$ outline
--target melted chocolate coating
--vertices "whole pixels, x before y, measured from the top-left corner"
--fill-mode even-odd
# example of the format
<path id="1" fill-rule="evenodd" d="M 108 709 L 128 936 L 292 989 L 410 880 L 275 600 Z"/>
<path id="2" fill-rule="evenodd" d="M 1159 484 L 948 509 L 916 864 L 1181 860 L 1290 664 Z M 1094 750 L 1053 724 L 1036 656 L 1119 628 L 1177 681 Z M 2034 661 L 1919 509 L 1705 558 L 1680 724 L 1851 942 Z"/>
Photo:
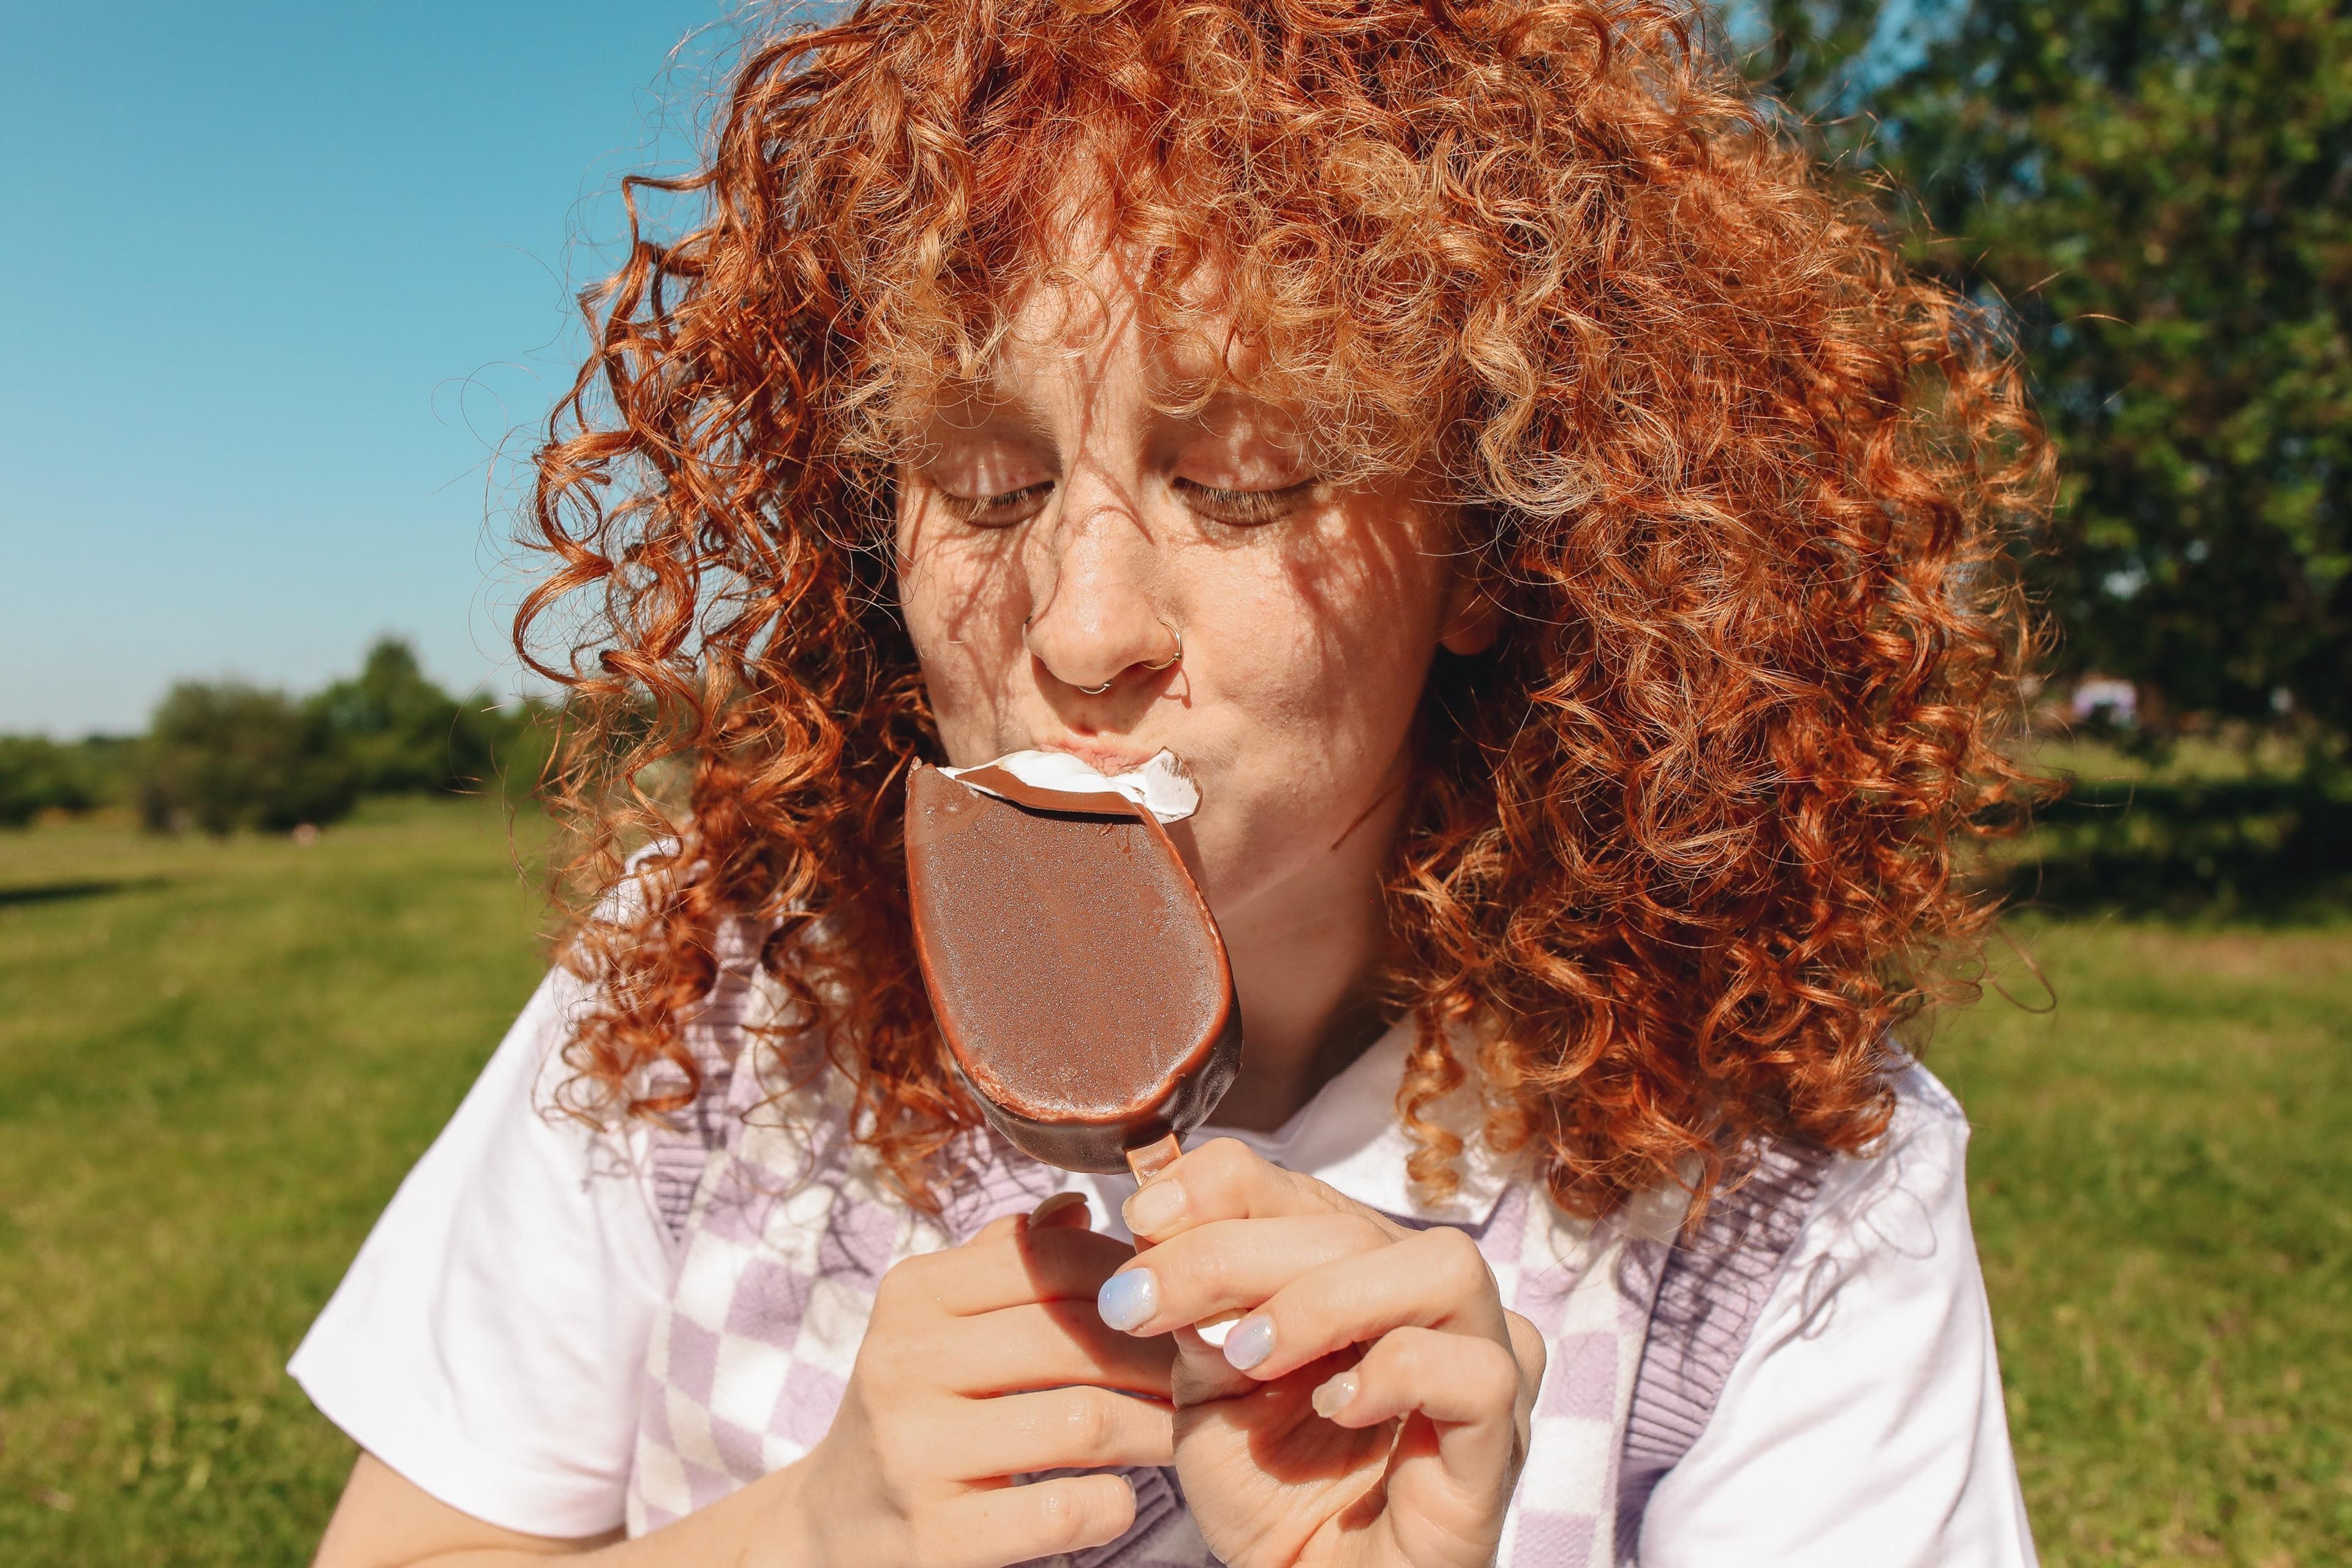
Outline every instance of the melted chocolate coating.
<path id="1" fill-rule="evenodd" d="M 1165 830 L 1149 812 L 1116 795 L 1067 794 L 1019 785 L 1021 804 L 981 793 L 926 766 L 909 776 L 906 832 L 910 901 L 919 962 L 952 1060 L 993 1124 L 1021 1149 L 1045 1162 L 1076 1171 L 1126 1171 L 1126 1152 L 1196 1128 L 1213 1110 L 1237 1070 L 1241 1046 L 1238 1007 L 1229 964 L 1213 920 Z"/>

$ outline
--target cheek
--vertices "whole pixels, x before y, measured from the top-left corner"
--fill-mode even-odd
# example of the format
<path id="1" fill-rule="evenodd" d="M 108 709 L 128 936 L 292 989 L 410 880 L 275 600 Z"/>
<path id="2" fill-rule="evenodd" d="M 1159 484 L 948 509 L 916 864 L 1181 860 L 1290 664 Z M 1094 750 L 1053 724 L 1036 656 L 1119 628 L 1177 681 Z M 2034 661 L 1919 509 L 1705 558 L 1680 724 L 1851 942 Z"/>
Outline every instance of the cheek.
<path id="1" fill-rule="evenodd" d="M 992 725 L 1009 685 L 1009 672 L 1022 657 L 1017 574 L 1006 556 L 1011 541 L 994 534 L 951 542 L 925 538 L 920 529 L 902 529 L 898 566 L 899 605 L 925 678 L 936 719 L 951 752 L 961 752 L 960 740 Z"/>
<path id="2" fill-rule="evenodd" d="M 1237 721 L 1232 775 L 1247 805 L 1222 826 L 1230 874 L 1239 876 L 1253 860 L 1267 874 L 1306 845 L 1328 844 L 1392 783 L 1435 646 L 1442 593 L 1438 574 L 1402 529 L 1323 529 L 1265 561 L 1246 584 L 1231 581 L 1202 629 L 1220 648 L 1213 695 Z"/>
<path id="3" fill-rule="evenodd" d="M 1313 727 L 1336 751 L 1377 751 L 1384 763 L 1411 720 L 1434 646 L 1439 597 L 1430 563 L 1402 526 L 1382 521 L 1342 517 L 1338 523 L 1282 554 L 1259 614 L 1248 668 L 1258 673 L 1265 700 L 1294 724 Z"/>

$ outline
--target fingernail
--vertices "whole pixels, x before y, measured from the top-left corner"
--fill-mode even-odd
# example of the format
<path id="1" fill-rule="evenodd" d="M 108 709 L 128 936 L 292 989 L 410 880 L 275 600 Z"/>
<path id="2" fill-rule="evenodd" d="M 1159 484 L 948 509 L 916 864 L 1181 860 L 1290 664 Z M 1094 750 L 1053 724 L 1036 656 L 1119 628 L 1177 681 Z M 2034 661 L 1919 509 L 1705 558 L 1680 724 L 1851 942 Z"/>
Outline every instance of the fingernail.
<path id="1" fill-rule="evenodd" d="M 1222 1351 L 1233 1329 L 1244 1315 L 1236 1310 L 1219 1313 L 1192 1325 L 1194 1332 L 1211 1347 Z"/>
<path id="2" fill-rule="evenodd" d="M 1097 1312 L 1106 1325 L 1120 1331 L 1131 1331 L 1152 1317 L 1158 1310 L 1157 1280 L 1149 1268 L 1139 1268 L 1114 1274 L 1104 1282 L 1097 1294 Z"/>
<path id="3" fill-rule="evenodd" d="M 1226 1338 L 1223 1347 L 1224 1357 L 1234 1369 L 1245 1371 L 1262 1363 L 1270 1352 L 1274 1343 L 1274 1326 L 1269 1317 L 1255 1313 L 1235 1324 Z"/>
<path id="4" fill-rule="evenodd" d="M 1181 1220 L 1186 1206 L 1186 1197 L 1181 1184 L 1172 1181 L 1160 1181 L 1142 1187 L 1126 1201 L 1123 1211 L 1130 1229 L 1138 1234 L 1158 1234 Z"/>
<path id="5" fill-rule="evenodd" d="M 1087 1201 L 1084 1193 L 1066 1191 L 1051 1195 L 1041 1203 L 1029 1215 L 1029 1224 L 1033 1228 L 1045 1225 L 1055 1216 L 1075 1207 L 1084 1208 Z"/>
<path id="6" fill-rule="evenodd" d="M 1327 1419 L 1333 1417 L 1353 1401 L 1360 1390 L 1357 1372 L 1350 1370 L 1337 1374 L 1318 1387 L 1311 1397 L 1313 1408 L 1318 1415 Z"/>

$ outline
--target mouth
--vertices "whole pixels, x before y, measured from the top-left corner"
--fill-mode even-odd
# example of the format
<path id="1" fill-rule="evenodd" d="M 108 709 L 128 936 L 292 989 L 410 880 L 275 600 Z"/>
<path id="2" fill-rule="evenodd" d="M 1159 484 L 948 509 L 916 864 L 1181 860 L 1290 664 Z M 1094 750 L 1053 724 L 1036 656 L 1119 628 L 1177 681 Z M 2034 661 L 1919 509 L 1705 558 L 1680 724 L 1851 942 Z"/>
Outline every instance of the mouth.
<path id="1" fill-rule="evenodd" d="M 1105 742 L 1072 738 L 1037 742 L 1036 749 L 1065 753 L 1075 757 L 1105 776 L 1112 776 L 1135 771 L 1165 748 L 1160 746 L 1141 747 L 1116 744 Z"/>

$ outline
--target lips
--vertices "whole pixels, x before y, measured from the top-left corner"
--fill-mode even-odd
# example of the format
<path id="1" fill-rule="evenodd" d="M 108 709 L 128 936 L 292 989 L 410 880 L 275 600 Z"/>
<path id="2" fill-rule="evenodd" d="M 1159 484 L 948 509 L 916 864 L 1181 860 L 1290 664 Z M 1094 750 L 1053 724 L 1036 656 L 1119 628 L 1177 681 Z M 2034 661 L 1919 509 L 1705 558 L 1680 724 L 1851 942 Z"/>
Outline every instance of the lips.
<path id="1" fill-rule="evenodd" d="M 1056 752 L 1074 756 L 1098 773 L 1109 776 L 1131 772 L 1140 767 L 1165 748 L 1160 746 L 1113 745 L 1077 740 L 1040 740 L 1033 743 L 1034 749 Z"/>

